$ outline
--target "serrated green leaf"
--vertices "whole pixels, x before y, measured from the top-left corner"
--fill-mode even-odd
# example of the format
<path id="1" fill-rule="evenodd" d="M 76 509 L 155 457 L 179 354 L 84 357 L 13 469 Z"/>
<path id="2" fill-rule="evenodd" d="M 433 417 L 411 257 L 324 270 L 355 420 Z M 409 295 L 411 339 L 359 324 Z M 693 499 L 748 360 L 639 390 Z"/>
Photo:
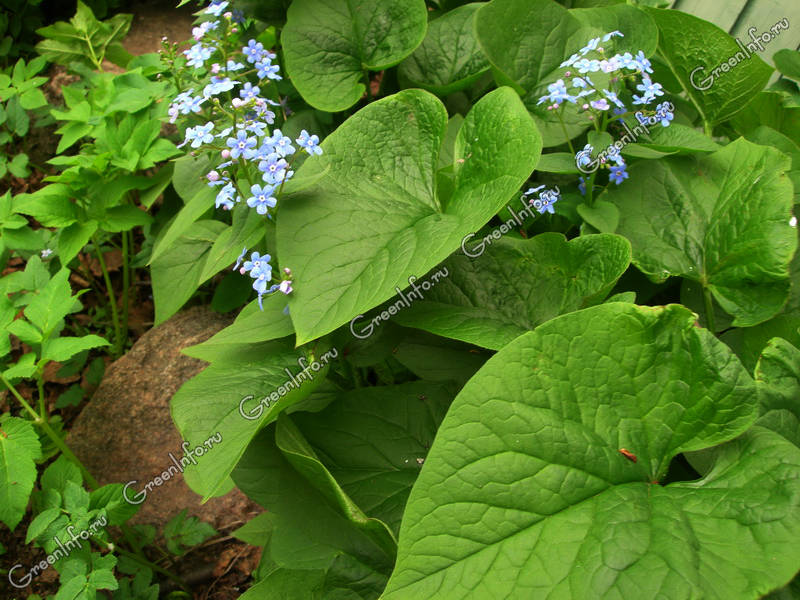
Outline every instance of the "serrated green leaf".
<path id="1" fill-rule="evenodd" d="M 773 338 L 767 345 L 762 352 L 755 370 L 762 416 L 758 420 L 758 425 L 768 428 L 781 435 L 796 446 L 800 447 L 800 350 L 782 338 Z"/>
<path id="2" fill-rule="evenodd" d="M 102 338 L 96 335 L 92 334 L 80 337 L 70 337 L 66 336 L 47 340 L 44 345 L 42 351 L 42 360 L 62 362 L 85 350 L 103 346 L 108 346 L 109 342 Z"/>
<path id="3" fill-rule="evenodd" d="M 24 515 L 37 474 L 35 461 L 41 458 L 41 447 L 38 436 L 31 423 L 20 418 L 10 417 L 0 425 L 0 519 L 13 531 Z"/>
<path id="4" fill-rule="evenodd" d="M 281 38 L 288 75 L 304 100 L 316 108 L 330 112 L 345 110 L 357 102 L 365 92 L 364 73 L 368 70 L 378 71 L 396 65 L 413 51 L 424 38 L 427 25 L 427 13 L 424 0 L 406 0 L 400 3 L 389 0 L 364 0 L 343 3 L 338 0 L 295 0 L 288 8 L 286 25 L 282 31 Z"/>
<path id="5" fill-rule="evenodd" d="M 299 173 L 331 167 L 328 175 L 313 187 L 286 200 L 278 220 L 277 243 L 281 265 L 291 268 L 296 291 L 290 296 L 290 314 L 296 330 L 298 345 L 319 337 L 397 293 L 413 277 L 419 277 L 460 246 L 462 238 L 487 222 L 530 175 L 541 150 L 538 132 L 515 93 L 506 87 L 484 96 L 470 111 L 459 132 L 455 152 L 457 159 L 453 194 L 447 202 L 437 197 L 435 186 L 436 165 L 447 122 L 443 105 L 433 96 L 420 90 L 407 90 L 372 104 L 349 119 L 321 144 L 326 154 L 305 162 Z M 371 222 L 370 228 L 352 227 L 352 223 L 367 217 Z"/>

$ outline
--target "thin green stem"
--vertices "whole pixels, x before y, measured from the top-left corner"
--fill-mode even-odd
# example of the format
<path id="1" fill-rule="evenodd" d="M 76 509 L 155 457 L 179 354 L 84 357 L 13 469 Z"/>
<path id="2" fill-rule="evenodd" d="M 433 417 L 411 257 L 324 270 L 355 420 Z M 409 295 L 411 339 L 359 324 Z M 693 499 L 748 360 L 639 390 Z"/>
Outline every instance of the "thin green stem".
<path id="1" fill-rule="evenodd" d="M 39 414 L 41 418 L 44 422 L 48 422 L 48 413 L 45 400 L 44 393 L 44 383 L 42 373 L 43 372 L 37 371 L 36 375 L 37 383 L 38 394 L 39 410 Z"/>
<path id="2" fill-rule="evenodd" d="M 130 231 L 122 231 L 122 256 L 123 278 L 122 318 L 121 329 L 122 339 L 120 345 L 120 350 L 123 351 L 127 342 L 129 315 L 129 309 L 131 282 L 131 270 L 129 256 L 132 245 L 131 241 L 129 241 Z"/>
<path id="3" fill-rule="evenodd" d="M 191 593 L 191 590 L 186 582 L 176 575 L 154 563 L 142 556 L 119 547 L 115 543 L 113 551 L 155 571 L 167 577 L 173 581 L 187 593 Z M 100 547 L 107 547 L 106 543 L 93 536 L 91 537 Z"/>
<path id="4" fill-rule="evenodd" d="M 121 355 L 122 347 L 122 337 L 118 310 L 114 293 L 110 278 L 102 252 L 96 236 L 92 236 L 92 240 L 103 275 L 109 301 L 115 335 L 115 341 L 112 352 L 116 359 Z"/>
<path id="5" fill-rule="evenodd" d="M 576 154 L 570 138 L 567 131 L 565 124 L 563 120 L 561 112 L 563 111 L 564 105 L 562 107 L 556 111 L 555 111 L 559 121 L 567 143 L 573 156 Z"/>
<path id="6" fill-rule="evenodd" d="M 100 486 L 97 481 L 79 459 L 75 455 L 66 444 L 62 438 L 53 430 L 47 422 L 43 420 L 24 398 L 19 393 L 13 385 L 0 373 L 0 380 L 4 385 L 12 394 L 33 419 L 35 424 L 39 426 L 58 449 L 72 462 L 81 470 L 85 480 L 91 489 L 96 489 Z"/>
<path id="7" fill-rule="evenodd" d="M 715 318 L 713 304 L 713 300 L 709 286 L 703 285 L 703 298 L 707 329 L 716 335 Z"/>

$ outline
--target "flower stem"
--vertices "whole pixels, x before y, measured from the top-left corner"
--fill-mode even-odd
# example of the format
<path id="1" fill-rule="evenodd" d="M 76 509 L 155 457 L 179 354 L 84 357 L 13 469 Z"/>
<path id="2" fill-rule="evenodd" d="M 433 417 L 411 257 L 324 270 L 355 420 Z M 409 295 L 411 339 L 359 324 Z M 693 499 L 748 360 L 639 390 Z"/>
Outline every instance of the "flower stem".
<path id="1" fill-rule="evenodd" d="M 564 105 L 562 105 L 561 109 L 555 111 L 559 121 L 567 143 L 569 147 L 572 154 L 575 155 L 575 151 L 563 120 L 561 112 L 563 111 Z"/>
<path id="2" fill-rule="evenodd" d="M 112 351 L 115 358 L 118 358 L 122 352 L 122 338 L 118 310 L 114 293 L 110 278 L 102 252 L 96 236 L 92 236 L 93 243 L 103 275 L 109 301 L 115 335 L 115 342 Z"/>
<path id="3" fill-rule="evenodd" d="M 127 341 L 129 314 L 129 307 L 131 283 L 131 270 L 129 256 L 132 246 L 132 231 L 122 231 L 122 251 L 123 283 L 122 314 L 120 352 L 124 350 Z"/>

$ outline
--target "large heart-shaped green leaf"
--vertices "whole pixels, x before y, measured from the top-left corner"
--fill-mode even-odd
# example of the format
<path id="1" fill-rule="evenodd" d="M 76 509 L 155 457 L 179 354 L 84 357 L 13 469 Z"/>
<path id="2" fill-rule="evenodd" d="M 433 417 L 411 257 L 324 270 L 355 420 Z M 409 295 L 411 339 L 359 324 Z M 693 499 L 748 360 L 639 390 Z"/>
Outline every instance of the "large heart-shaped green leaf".
<path id="1" fill-rule="evenodd" d="M 675 10 L 646 8 L 658 26 L 660 52 L 706 123 L 710 126 L 727 120 L 746 105 L 765 86 L 774 70 L 756 55 L 759 50 L 742 49 L 733 37 L 712 23 L 686 13 Z M 742 44 L 750 42 L 746 38 Z"/>
<path id="2" fill-rule="evenodd" d="M 787 300 L 790 284 L 788 268 L 797 246 L 797 233 L 789 224 L 793 195 L 792 185 L 785 174 L 790 164 L 789 158 L 775 150 L 739 139 L 715 153 L 699 157 L 671 157 L 655 161 L 642 161 L 630 166 L 630 179 L 623 185 L 609 189 L 601 197 L 616 204 L 621 215 L 617 232 L 627 237 L 633 245 L 633 261 L 642 271 L 656 279 L 677 275 L 699 282 L 708 288 L 724 310 L 734 316 L 735 326 L 752 326 L 768 319 L 778 312 Z"/>
<path id="3" fill-rule="evenodd" d="M 605 297 L 630 264 L 631 248 L 626 239 L 612 234 L 584 235 L 568 242 L 562 234 L 553 232 L 542 234 L 528 240 L 505 238 L 496 240 L 490 236 L 470 240 L 464 246 L 469 255 L 454 255 L 443 264 L 451 274 L 427 293 L 425 299 L 398 313 L 394 319 L 400 324 L 418 328 L 492 349 L 499 349 L 523 333 L 556 316 L 602 302 Z"/>
<path id="4" fill-rule="evenodd" d="M 316 184 L 286 198 L 279 212 L 276 243 L 282 266 L 292 269 L 296 288 L 290 299 L 290 312 L 300 344 L 331 331 L 407 287 L 410 277 L 420 277 L 458 248 L 465 235 L 480 228 L 502 207 L 531 173 L 542 148 L 539 133 L 517 95 L 509 88 L 500 88 L 483 97 L 467 115 L 456 139 L 453 190 L 447 199 L 437 193 L 435 172 L 447 123 L 446 112 L 440 101 L 423 90 L 407 90 L 372 104 L 349 119 L 323 142 L 324 155 L 306 161 L 297 175 L 307 177 L 328 167 L 329 171 Z"/>
<path id="5" fill-rule="evenodd" d="M 479 45 L 475 36 L 473 23 L 476 10 L 481 7 L 482 3 L 471 3 L 455 9 L 434 20 L 430 24 L 425 38 L 422 43 L 399 67 L 399 73 L 415 85 L 441 95 L 446 95 L 468 87 L 489 68 L 489 64 Z"/>
<path id="6" fill-rule="evenodd" d="M 316 108 L 331 112 L 345 110 L 357 102 L 365 92 L 365 74 L 370 70 L 381 70 L 397 64 L 411 53 L 424 38 L 427 26 L 427 11 L 423 0 L 296 0 L 288 7 L 287 22 L 281 36 L 287 71 L 295 87 L 307 102 Z"/>
<path id="7" fill-rule="evenodd" d="M 756 385 L 730 351 L 707 331 L 696 327 L 693 313 L 678 305 L 652 308 L 612 302 L 561 316 L 518 338 L 495 355 L 458 395 L 443 423 L 411 495 L 401 528 L 397 565 L 383 597 L 387 600 L 422 598 L 671 598 L 754 598 L 789 581 L 800 565 L 800 451 L 773 433 L 760 427 L 719 449 L 712 472 L 700 481 L 660 484 L 673 457 L 682 452 L 710 447 L 741 435 L 753 422 L 757 415 Z"/>

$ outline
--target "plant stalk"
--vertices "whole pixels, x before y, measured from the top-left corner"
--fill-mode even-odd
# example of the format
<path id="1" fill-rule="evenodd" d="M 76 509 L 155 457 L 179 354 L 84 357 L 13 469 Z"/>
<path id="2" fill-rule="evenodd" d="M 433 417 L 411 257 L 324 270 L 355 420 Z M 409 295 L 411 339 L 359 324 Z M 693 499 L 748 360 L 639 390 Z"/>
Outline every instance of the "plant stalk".
<path id="1" fill-rule="evenodd" d="M 703 298 L 707 329 L 716 335 L 715 318 L 713 304 L 713 299 L 709 288 L 705 285 L 703 285 Z"/>
<path id="2" fill-rule="evenodd" d="M 115 342 L 112 350 L 115 358 L 120 358 L 122 347 L 122 338 L 119 315 L 116 300 L 110 278 L 103 255 L 98 242 L 96 236 L 92 236 L 92 240 L 98 259 L 102 272 L 107 291 L 115 334 Z"/>

